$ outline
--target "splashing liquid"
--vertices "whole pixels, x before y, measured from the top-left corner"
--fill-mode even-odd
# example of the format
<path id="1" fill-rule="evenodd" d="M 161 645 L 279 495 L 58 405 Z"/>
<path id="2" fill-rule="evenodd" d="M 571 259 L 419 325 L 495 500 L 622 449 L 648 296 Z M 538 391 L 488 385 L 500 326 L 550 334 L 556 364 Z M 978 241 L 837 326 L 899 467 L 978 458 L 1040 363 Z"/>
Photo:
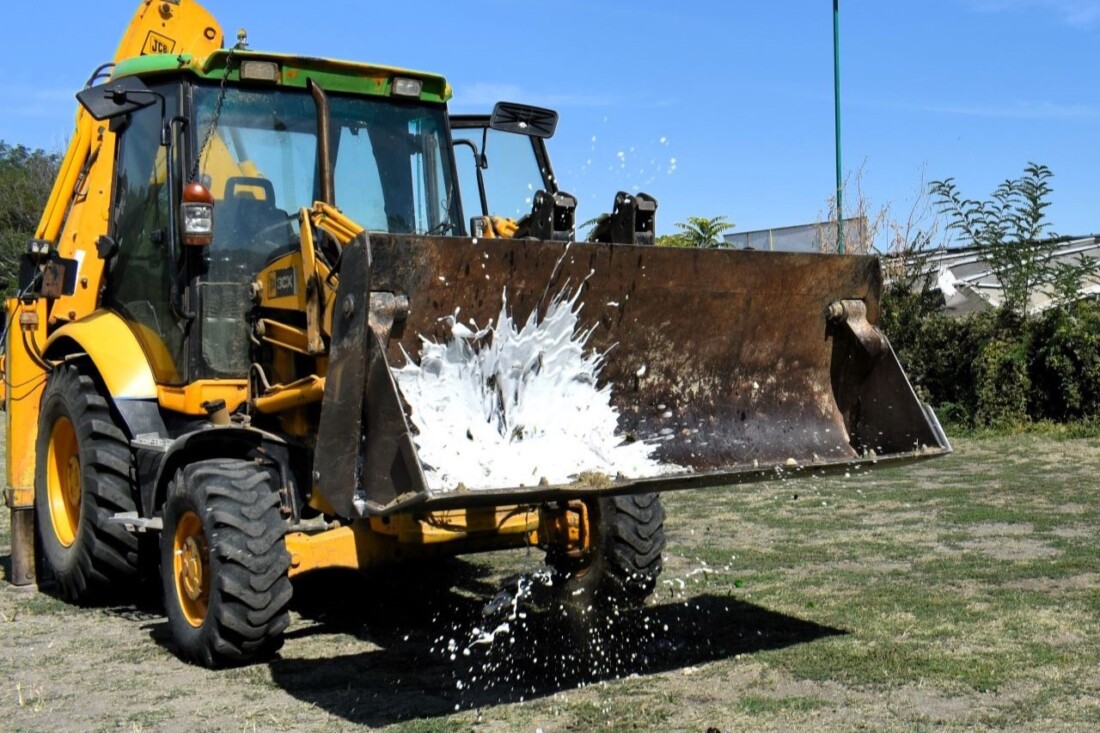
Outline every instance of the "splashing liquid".
<path id="1" fill-rule="evenodd" d="M 700 559 L 682 558 L 691 563 L 682 575 L 667 579 L 652 604 L 639 608 L 584 609 L 562 605 L 562 599 L 553 592 L 551 575 L 543 569 L 521 573 L 503 580 L 498 593 L 475 616 L 447 617 L 430 643 L 429 653 L 449 666 L 453 689 L 443 693 L 457 710 L 518 701 L 621 678 L 682 667 L 688 675 L 698 663 L 722 657 L 734 638 L 738 649 L 750 644 L 739 639 L 757 635 L 751 618 L 745 619 L 735 589 L 743 584 L 732 575 L 737 569 L 736 556 L 725 565 L 713 566 Z"/>
<path id="2" fill-rule="evenodd" d="M 471 319 L 469 327 L 459 322 L 460 310 L 445 320 L 452 333 L 444 344 L 423 339 L 419 365 L 406 355 L 406 366 L 393 371 L 400 389 L 411 408 L 411 419 L 419 434 L 415 439 L 431 490 L 454 489 L 461 483 L 468 489 L 531 486 L 544 480 L 552 484 L 568 483 L 583 471 L 632 477 L 659 475 L 680 469 L 651 459 L 655 446 L 642 442 L 627 443 L 617 434 L 618 413 L 611 403 L 611 387 L 597 385 L 604 355 L 585 348 L 593 330 L 579 328 L 580 288 L 570 296 L 566 288 L 554 297 L 541 320 L 535 310 L 521 327 L 510 317 L 506 294 L 496 323 L 480 328 Z"/>

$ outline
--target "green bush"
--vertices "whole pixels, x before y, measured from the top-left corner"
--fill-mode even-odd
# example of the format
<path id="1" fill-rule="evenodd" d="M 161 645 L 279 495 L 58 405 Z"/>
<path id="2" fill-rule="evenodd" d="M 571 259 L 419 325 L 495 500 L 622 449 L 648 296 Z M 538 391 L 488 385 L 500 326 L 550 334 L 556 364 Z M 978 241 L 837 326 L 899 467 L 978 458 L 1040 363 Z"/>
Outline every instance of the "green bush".
<path id="1" fill-rule="evenodd" d="M 982 313 L 963 318 L 948 317 L 942 311 L 942 301 L 929 292 L 911 293 L 894 289 L 887 292 L 883 299 L 883 315 L 880 325 L 889 338 L 914 387 L 921 398 L 936 407 L 941 420 L 950 425 L 969 428 L 975 424 L 979 387 L 975 361 L 988 341 L 994 338 L 1000 328 L 998 319 L 992 314 Z"/>
<path id="2" fill-rule="evenodd" d="M 1035 320 L 1032 327 L 1035 346 L 1032 367 L 1032 379 L 1035 386 L 1031 410 L 1034 417 L 1059 422 L 1075 421 L 1100 415 L 1100 307 L 1094 302 L 1079 302 L 1062 308 L 1052 309 Z"/>
<path id="3" fill-rule="evenodd" d="M 933 300 L 928 274 L 929 238 L 907 238 L 903 254 L 917 263 L 914 276 L 897 280 L 884 294 L 881 326 L 891 341 L 919 394 L 935 407 L 944 421 L 954 427 L 1003 429 L 1031 422 L 1100 421 L 1100 304 L 1078 300 L 1081 284 L 1099 271 L 1100 261 L 1082 255 L 1075 262 L 1053 256 L 1064 239 L 1048 235 L 1052 171 L 1044 165 L 1029 162 L 1021 176 L 1003 181 L 988 200 L 965 198 L 951 178 L 931 183 L 930 192 L 961 242 L 977 250 L 999 282 L 1005 302 L 1000 309 L 963 318 L 948 318 Z M 1026 312 L 1032 295 L 1038 292 L 1050 294 L 1058 306 L 1036 317 Z"/>
<path id="4" fill-rule="evenodd" d="M 932 404 L 943 423 L 956 428 L 1007 428 L 1040 421 L 1063 423 L 1100 419 L 1100 304 L 1084 300 L 1026 318 L 1005 310 L 974 314 L 966 317 L 948 317 L 922 295 L 889 291 L 883 298 L 883 315 L 880 325 L 887 334 L 920 397 Z"/>
<path id="5" fill-rule="evenodd" d="M 962 319 L 949 318 L 939 313 L 926 318 L 915 345 L 921 360 L 921 368 L 918 379 L 934 405 L 942 402 L 957 405 L 969 424 L 973 424 L 977 414 L 980 373 L 976 367 L 976 360 L 982 352 L 984 345 L 996 336 L 997 323 L 985 313 Z"/>
<path id="6" fill-rule="evenodd" d="M 974 363 L 976 398 L 974 421 L 978 427 L 1009 428 L 1026 423 L 1029 419 L 1028 409 L 1031 390 L 1031 381 L 1028 368 L 1028 351 L 1026 334 L 1024 338 L 995 338 L 986 342 Z"/>

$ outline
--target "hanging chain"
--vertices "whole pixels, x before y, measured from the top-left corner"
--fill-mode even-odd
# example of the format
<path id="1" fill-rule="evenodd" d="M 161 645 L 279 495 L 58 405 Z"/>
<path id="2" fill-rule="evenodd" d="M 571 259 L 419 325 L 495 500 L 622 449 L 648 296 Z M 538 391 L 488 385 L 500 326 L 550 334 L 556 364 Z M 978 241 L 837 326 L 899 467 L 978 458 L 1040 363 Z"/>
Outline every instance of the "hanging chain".
<path id="1" fill-rule="evenodd" d="M 232 61 L 237 47 L 230 47 L 226 60 L 225 69 L 221 81 L 218 96 L 216 100 L 212 118 L 205 135 L 201 146 L 195 159 L 190 178 L 190 182 L 198 181 L 200 165 L 208 147 L 219 120 L 226 94 L 226 86 L 230 71 Z"/>

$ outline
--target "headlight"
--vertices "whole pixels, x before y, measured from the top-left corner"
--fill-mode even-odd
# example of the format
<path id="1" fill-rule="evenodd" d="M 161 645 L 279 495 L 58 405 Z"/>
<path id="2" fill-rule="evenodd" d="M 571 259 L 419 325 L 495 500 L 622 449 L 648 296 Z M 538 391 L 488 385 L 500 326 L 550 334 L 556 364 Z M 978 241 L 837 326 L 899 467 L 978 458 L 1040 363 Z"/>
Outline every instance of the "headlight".
<path id="1" fill-rule="evenodd" d="M 187 246 L 209 246 L 213 242 L 214 198 L 207 188 L 198 183 L 190 183 L 185 186 L 182 198 L 181 211 L 181 227 L 182 243 Z"/>
<path id="2" fill-rule="evenodd" d="M 414 97 L 418 98 L 421 95 L 423 84 L 421 80 L 399 77 L 393 79 L 392 90 L 392 94 L 396 96 Z"/>

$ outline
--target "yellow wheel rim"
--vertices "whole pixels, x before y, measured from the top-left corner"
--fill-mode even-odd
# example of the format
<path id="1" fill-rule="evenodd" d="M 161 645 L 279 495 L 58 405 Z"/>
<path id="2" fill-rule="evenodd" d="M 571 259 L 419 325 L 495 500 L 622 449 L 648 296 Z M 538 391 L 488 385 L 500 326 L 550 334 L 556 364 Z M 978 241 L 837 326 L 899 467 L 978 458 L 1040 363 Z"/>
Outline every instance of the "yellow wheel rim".
<path id="1" fill-rule="evenodd" d="M 72 547 L 79 529 L 81 510 L 81 470 L 76 432 L 70 420 L 61 416 L 55 421 L 51 431 L 48 447 L 46 486 L 50 517 L 55 536 L 63 547 Z"/>
<path id="2" fill-rule="evenodd" d="M 184 617 L 191 626 L 197 628 L 201 626 L 206 616 L 210 595 L 209 555 L 201 520 L 195 512 L 187 511 L 180 518 L 176 526 L 173 543 L 173 570 L 178 601 Z"/>

